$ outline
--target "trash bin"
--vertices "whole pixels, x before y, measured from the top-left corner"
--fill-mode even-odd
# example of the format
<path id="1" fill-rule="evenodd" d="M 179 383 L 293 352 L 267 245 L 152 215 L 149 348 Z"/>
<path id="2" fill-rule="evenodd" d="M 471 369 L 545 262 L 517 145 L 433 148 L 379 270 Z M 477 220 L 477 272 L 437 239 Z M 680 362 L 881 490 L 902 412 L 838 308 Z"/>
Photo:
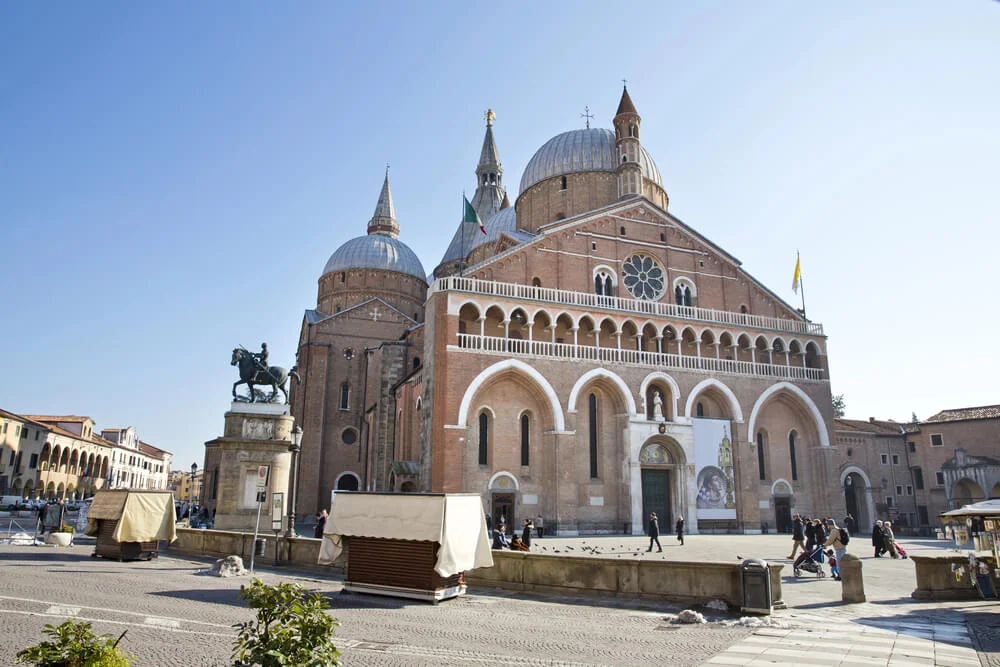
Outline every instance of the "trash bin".
<path id="1" fill-rule="evenodd" d="M 266 548 L 266 539 L 262 538 L 255 539 L 254 550 L 255 556 L 259 557 L 264 555 Z"/>
<path id="2" fill-rule="evenodd" d="M 743 603 L 741 611 L 747 613 L 770 615 L 772 610 L 772 597 L 769 570 L 766 561 L 759 559 L 745 559 L 741 566 L 741 577 L 743 592 Z"/>

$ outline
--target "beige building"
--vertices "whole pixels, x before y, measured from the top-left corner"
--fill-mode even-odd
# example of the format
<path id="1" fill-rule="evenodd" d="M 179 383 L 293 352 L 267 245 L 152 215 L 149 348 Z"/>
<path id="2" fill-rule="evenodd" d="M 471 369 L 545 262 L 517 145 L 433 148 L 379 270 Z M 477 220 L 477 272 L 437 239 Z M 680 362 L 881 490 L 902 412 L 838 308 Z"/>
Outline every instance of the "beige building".
<path id="1" fill-rule="evenodd" d="M 175 500 L 182 501 L 192 501 L 197 504 L 201 501 L 204 472 L 203 468 L 196 471 L 193 479 L 190 471 L 176 470 L 170 472 L 168 487 L 173 493 Z"/>
<path id="2" fill-rule="evenodd" d="M 18 415 L 0 410 L 0 461 L 0 492 L 32 498 L 80 498 L 92 495 L 100 488 L 134 488 L 165 489 L 171 454 L 139 441 L 132 427 L 125 429 L 110 429 L 97 434 L 91 417 L 79 416 Z"/>
<path id="3" fill-rule="evenodd" d="M 432 277 L 403 241 L 387 177 L 366 235 L 348 241 L 332 254 L 320 277 L 316 308 L 305 311 L 297 360 L 304 382 L 293 388 L 292 412 L 304 429 L 299 490 L 299 513 L 310 513 L 327 504 L 332 489 L 460 491 L 481 493 L 485 512 L 508 523 L 539 516 L 558 533 L 642 531 L 649 513 L 657 510 L 665 527 L 682 514 L 690 531 L 752 532 L 789 528 L 792 512 L 826 513 L 844 502 L 833 480 L 838 474 L 825 331 L 748 273 L 737 258 L 667 210 L 670 200 L 655 161 L 642 145 L 643 121 L 625 90 L 610 129 L 586 127 L 555 135 L 529 160 L 512 206 L 489 115 L 476 175 L 474 203 L 486 233 L 474 223 L 461 223 Z"/>

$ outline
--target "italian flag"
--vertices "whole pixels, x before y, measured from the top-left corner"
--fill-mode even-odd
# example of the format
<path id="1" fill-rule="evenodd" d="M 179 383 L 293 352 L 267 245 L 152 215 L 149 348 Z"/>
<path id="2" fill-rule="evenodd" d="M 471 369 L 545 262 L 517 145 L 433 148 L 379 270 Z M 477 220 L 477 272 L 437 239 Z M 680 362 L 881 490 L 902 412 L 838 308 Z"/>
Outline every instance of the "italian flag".
<path id="1" fill-rule="evenodd" d="M 476 211 L 470 202 L 463 195 L 464 205 L 464 210 L 463 223 L 476 223 L 479 227 L 480 231 L 485 235 L 488 235 L 483 224 L 480 220 Z"/>

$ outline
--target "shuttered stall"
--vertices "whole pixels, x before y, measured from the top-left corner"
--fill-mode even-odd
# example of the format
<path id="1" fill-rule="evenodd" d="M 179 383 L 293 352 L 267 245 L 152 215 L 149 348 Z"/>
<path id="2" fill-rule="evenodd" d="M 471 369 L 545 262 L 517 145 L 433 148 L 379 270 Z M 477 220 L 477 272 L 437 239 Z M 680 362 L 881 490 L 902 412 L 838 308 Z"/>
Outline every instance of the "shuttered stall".
<path id="1" fill-rule="evenodd" d="M 174 530 L 174 512 L 171 492 L 160 492 L 121 490 L 102 490 L 96 494 L 89 510 L 86 534 L 96 537 L 96 546 L 93 555 L 120 560 L 150 559 L 158 555 L 159 539 L 172 541 L 175 537 Z"/>

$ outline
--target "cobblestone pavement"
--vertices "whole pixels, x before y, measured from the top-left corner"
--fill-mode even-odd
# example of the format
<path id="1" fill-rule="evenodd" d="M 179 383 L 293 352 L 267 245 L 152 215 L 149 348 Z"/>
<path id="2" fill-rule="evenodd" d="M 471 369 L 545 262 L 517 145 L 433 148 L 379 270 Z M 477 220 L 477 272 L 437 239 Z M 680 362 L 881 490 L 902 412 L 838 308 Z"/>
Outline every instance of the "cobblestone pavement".
<path id="1" fill-rule="evenodd" d="M 488 591 L 434 604 L 370 596 L 340 594 L 341 583 L 305 574 L 260 572 L 263 581 L 293 580 L 330 595 L 334 614 L 341 622 L 336 641 L 348 665 L 661 665 L 667 655 L 677 665 L 697 665 L 750 634 L 748 629 L 711 626 L 681 626 L 667 622 L 665 613 L 680 610 L 669 605 L 611 600 L 522 596 Z M 252 616 L 238 599 L 238 589 L 247 578 L 222 579 L 196 575 L 205 562 L 163 556 L 151 562 L 122 563 L 91 558 L 92 545 L 65 548 L 0 546 L 0 665 L 13 665 L 17 650 L 40 641 L 44 623 L 58 624 L 68 617 L 90 620 L 98 632 L 118 635 L 127 629 L 124 645 L 145 666 L 175 666 L 226 665 L 235 631 L 231 626 Z"/>

